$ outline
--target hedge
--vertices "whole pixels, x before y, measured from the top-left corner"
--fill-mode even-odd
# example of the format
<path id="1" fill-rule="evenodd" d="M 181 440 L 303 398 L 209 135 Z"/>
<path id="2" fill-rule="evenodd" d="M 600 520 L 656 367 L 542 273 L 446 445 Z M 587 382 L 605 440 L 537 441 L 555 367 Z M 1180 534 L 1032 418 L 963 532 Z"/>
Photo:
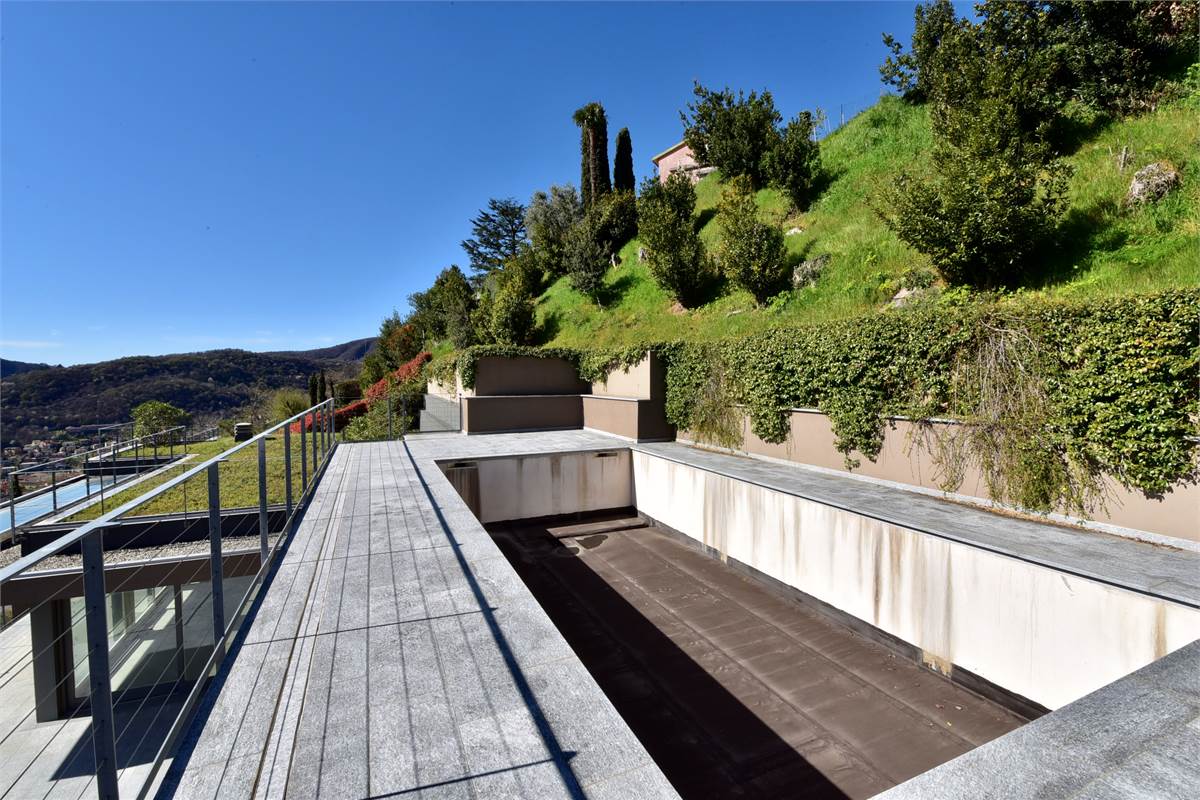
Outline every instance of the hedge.
<path id="1" fill-rule="evenodd" d="M 905 416 L 919 422 L 950 416 L 965 423 L 932 445 L 946 488 L 953 488 L 968 463 L 980 469 L 994 498 L 1037 509 L 1068 507 L 1082 510 L 1103 500 L 1103 475 L 1153 496 L 1196 476 L 1196 439 L 1200 385 L 1200 291 L 1188 289 L 1088 303 L 1050 301 L 1023 294 L 990 297 L 950 291 L 935 300 L 840 321 L 782 328 L 731 340 L 640 344 L 616 350 L 491 346 L 470 347 L 438 365 L 448 376 L 456 366 L 466 387 L 473 388 L 477 361 L 485 357 L 555 357 L 573 363 L 585 381 L 603 380 L 610 371 L 635 364 L 651 349 L 665 362 L 667 420 L 703 439 L 730 446 L 740 444 L 740 413 L 747 413 L 755 436 L 779 444 L 788 437 L 790 409 L 812 407 L 827 415 L 849 469 L 858 465 L 854 453 L 874 460 L 882 446 L 888 416 Z"/>

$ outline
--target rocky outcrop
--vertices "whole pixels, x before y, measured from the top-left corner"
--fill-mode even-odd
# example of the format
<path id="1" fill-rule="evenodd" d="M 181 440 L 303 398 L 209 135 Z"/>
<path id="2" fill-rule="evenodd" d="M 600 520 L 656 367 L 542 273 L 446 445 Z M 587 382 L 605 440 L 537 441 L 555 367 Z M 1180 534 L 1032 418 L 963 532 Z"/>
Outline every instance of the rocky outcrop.
<path id="1" fill-rule="evenodd" d="M 1180 184 L 1180 175 L 1168 162 L 1155 162 L 1144 167 L 1135 173 L 1125 199 L 1126 205 L 1132 205 L 1155 202 L 1161 199 Z"/>
<path id="2" fill-rule="evenodd" d="M 818 279 L 820 275 L 830 262 L 832 258 L 827 254 L 823 254 L 814 258 L 805 260 L 794 268 L 792 278 L 793 287 L 799 289 L 814 284 Z"/>

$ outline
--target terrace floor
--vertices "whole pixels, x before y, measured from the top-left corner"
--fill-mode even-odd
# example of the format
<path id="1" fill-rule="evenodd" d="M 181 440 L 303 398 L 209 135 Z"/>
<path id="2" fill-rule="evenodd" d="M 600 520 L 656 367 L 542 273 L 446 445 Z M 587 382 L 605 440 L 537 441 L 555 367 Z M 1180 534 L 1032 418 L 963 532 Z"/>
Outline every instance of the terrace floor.
<path id="1" fill-rule="evenodd" d="M 241 643 L 231 653 L 159 795 L 192 798 L 297 797 L 675 797 L 672 788 L 483 529 L 466 510 L 430 459 L 413 458 L 402 442 L 339 445 Z"/>

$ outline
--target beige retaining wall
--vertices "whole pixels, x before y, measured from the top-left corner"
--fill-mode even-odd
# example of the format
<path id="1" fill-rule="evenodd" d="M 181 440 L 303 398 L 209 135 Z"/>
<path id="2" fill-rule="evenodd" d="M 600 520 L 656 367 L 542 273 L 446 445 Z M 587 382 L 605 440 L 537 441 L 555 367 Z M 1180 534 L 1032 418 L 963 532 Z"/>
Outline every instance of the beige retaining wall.
<path id="1" fill-rule="evenodd" d="M 1152 498 L 1109 481 L 1105 509 L 1094 509 L 1089 519 L 1093 521 L 1200 543 L 1200 484 L 1181 485 L 1161 498 Z M 856 453 L 860 463 L 854 474 L 940 491 L 938 469 L 934 462 L 927 438 L 948 423 L 933 423 L 926 427 L 907 420 L 897 419 L 889 422 L 881 452 L 874 462 Z M 846 472 L 842 455 L 834 447 L 835 438 L 828 417 L 816 411 L 796 409 L 790 415 L 790 435 L 783 444 L 766 443 L 750 431 L 749 419 L 743 416 L 741 452 Z M 985 500 L 990 499 L 978 470 L 969 470 L 955 493 Z M 695 440 L 691 432 L 681 432 L 680 439 Z"/>
<path id="2" fill-rule="evenodd" d="M 635 503 L 639 511 L 695 540 L 922 649 L 925 661 L 946 673 L 958 666 L 1050 709 L 1061 707 L 1200 637 L 1200 611 L 884 522 L 636 451 L 632 457 Z"/>

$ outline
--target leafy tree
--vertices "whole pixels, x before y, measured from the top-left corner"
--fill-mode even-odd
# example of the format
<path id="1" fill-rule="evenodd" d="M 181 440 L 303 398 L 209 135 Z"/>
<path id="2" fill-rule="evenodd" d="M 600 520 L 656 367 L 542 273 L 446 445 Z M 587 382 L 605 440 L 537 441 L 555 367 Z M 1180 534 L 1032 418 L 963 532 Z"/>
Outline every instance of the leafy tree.
<path id="1" fill-rule="evenodd" d="M 531 252 L 527 251 L 508 263 L 499 275 L 498 286 L 489 303 L 489 328 L 491 340 L 498 344 L 511 345 L 521 345 L 531 343 L 535 330 L 535 289 L 537 281 L 538 266 Z"/>
<path id="2" fill-rule="evenodd" d="M 679 113 L 685 128 L 684 138 L 698 162 L 719 168 L 725 177 L 748 176 L 755 187 L 762 187 L 767 179 L 765 158 L 775 147 L 779 138 L 777 127 L 783 119 L 775 107 L 771 93 L 765 90 L 760 94 L 752 91 L 746 96 L 739 90 L 736 97 L 730 89 L 710 90 L 696 82 L 694 86 L 695 101 L 688 104 L 688 112 Z"/>
<path id="3" fill-rule="evenodd" d="M 685 175 L 677 172 L 670 175 L 665 184 L 652 177 L 644 180 L 638 202 L 638 224 L 640 240 L 647 250 L 648 267 L 655 280 L 684 306 L 691 307 L 698 302 L 705 287 L 711 279 L 711 266 L 694 224 L 696 196 L 692 183 Z"/>
<path id="4" fill-rule="evenodd" d="M 724 190 L 718 213 L 724 235 L 719 248 L 719 259 L 722 270 L 730 281 L 751 293 L 760 305 L 786 287 L 788 275 L 784 237 L 780 227 L 760 221 L 753 186 L 748 176 L 739 176 L 730 181 Z"/>
<path id="5" fill-rule="evenodd" d="M 880 67 L 881 77 L 884 83 L 893 87 L 907 100 L 915 103 L 924 101 L 929 93 L 930 65 L 943 36 L 958 24 L 958 19 L 950 0 L 933 0 L 928 3 L 918 3 L 914 12 L 914 31 L 909 52 L 904 54 L 902 45 L 890 34 L 883 34 L 883 42 L 891 54 Z"/>
<path id="6" fill-rule="evenodd" d="M 142 403 L 132 409 L 131 416 L 134 423 L 134 437 L 144 436 L 171 428 L 187 424 L 191 416 L 184 410 L 165 402 L 150 400 Z"/>
<path id="7" fill-rule="evenodd" d="M 788 123 L 785 127 L 775 148 L 767 154 L 765 162 L 766 170 L 772 184 L 784 190 L 797 208 L 805 208 L 812 198 L 813 188 L 820 171 L 820 161 L 819 146 L 815 138 L 816 128 L 820 121 L 820 116 L 808 111 L 803 111 Z"/>
<path id="8" fill-rule="evenodd" d="M 633 192 L 635 188 L 635 179 L 633 161 L 631 137 L 628 128 L 623 128 L 617 133 L 614 167 L 613 189 L 618 192 Z"/>
<path id="9" fill-rule="evenodd" d="M 315 406 L 318 402 L 319 389 L 318 386 L 318 380 L 316 374 L 310 374 L 308 384 L 309 405 L 308 407 Z"/>
<path id="10" fill-rule="evenodd" d="M 1044 20 L 1060 56 L 1061 76 L 1070 95 L 1100 109 L 1119 112 L 1134 108 L 1148 96 L 1165 75 L 1195 60 L 1197 48 L 1197 4 L 1191 3 L 1143 2 L 1097 3 L 1075 1 L 1047 3 Z"/>
<path id="11" fill-rule="evenodd" d="M 586 213 L 581 221 L 573 227 L 568 235 L 566 243 L 567 266 L 572 285 L 577 290 L 598 302 L 603 286 L 603 278 L 610 264 L 610 252 L 601 237 L 599 213 L 593 210 Z"/>
<path id="12" fill-rule="evenodd" d="M 885 200 L 884 221 L 901 239 L 925 255 L 948 283 L 990 287 L 1015 284 L 1022 278 L 1033 253 L 1049 239 L 1064 209 L 1068 168 L 1056 158 L 1050 142 L 1056 110 L 1051 89 L 1053 66 L 1042 44 L 1046 31 L 1033 8 L 1013 6 L 993 9 L 978 26 L 961 19 L 943 35 L 937 51 L 924 67 L 934 142 L 932 175 L 922 179 L 903 173 Z"/>
<path id="13" fill-rule="evenodd" d="M 607 119 L 603 106 L 596 101 L 585 105 L 575 111 L 573 117 L 576 124 L 581 130 L 581 189 L 584 208 L 589 208 L 611 190 L 608 156 Z"/>
<path id="14" fill-rule="evenodd" d="M 578 194 L 572 185 L 550 186 L 549 192 L 538 191 L 532 197 L 526 215 L 526 224 L 532 244 L 532 251 L 544 280 L 549 282 L 567 272 L 565 253 L 566 241 L 571 228 L 583 217 L 583 208 Z"/>
<path id="15" fill-rule="evenodd" d="M 475 293 L 461 269 L 453 265 L 440 272 L 430 289 L 410 295 L 408 299 L 411 310 L 407 320 L 414 328 L 419 342 L 431 342 L 447 338 L 458 348 L 467 347 L 476 342 L 471 316 L 476 304 Z"/>
<path id="16" fill-rule="evenodd" d="M 472 271 L 471 284 L 477 288 L 486 276 L 499 269 L 510 259 L 514 257 L 527 242 L 525 223 L 525 207 L 513 199 L 499 199 L 493 198 L 488 201 L 488 208 L 481 211 L 472 221 L 473 237 L 460 243 L 469 258 Z"/>

